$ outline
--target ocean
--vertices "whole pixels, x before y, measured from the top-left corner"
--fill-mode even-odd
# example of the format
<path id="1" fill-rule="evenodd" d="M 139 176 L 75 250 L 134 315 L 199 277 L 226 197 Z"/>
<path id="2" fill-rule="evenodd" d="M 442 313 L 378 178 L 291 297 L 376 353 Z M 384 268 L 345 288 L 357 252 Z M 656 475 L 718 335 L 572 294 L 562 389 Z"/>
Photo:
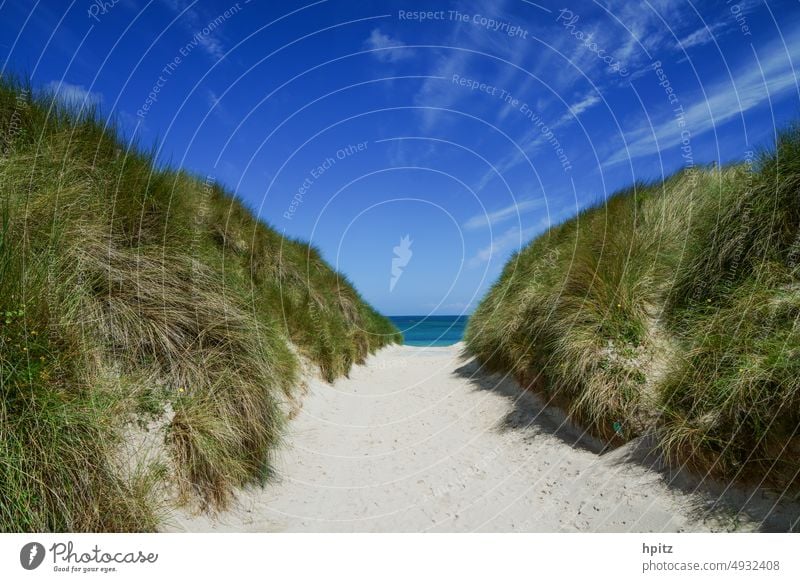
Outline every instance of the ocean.
<path id="1" fill-rule="evenodd" d="M 468 321 L 468 316 L 389 316 L 391 320 L 403 334 L 405 344 L 412 346 L 449 346 L 461 341 Z"/>

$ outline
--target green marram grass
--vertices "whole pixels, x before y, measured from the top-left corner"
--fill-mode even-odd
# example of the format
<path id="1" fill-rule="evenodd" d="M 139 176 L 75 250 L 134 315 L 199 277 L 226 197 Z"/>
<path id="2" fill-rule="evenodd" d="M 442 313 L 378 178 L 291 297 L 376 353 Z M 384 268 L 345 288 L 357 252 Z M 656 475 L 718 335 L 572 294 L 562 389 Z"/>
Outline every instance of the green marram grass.
<path id="1" fill-rule="evenodd" d="M 569 412 L 575 421 L 613 445 L 643 434 L 654 434 L 665 457 L 676 467 L 686 467 L 728 481 L 741 480 L 797 492 L 800 478 L 800 129 L 790 128 L 781 134 L 773 151 L 756 153 L 737 166 L 688 168 L 659 183 L 638 184 L 546 231 L 509 260 L 501 275 L 470 320 L 466 335 L 467 346 L 488 369 L 509 374 Z"/>
<path id="2" fill-rule="evenodd" d="M 314 247 L 279 235 L 217 184 L 156 163 L 153 154 L 129 145 L 93 111 L 77 111 L 10 79 L 0 79 L 0 531 L 146 531 L 158 528 L 164 490 L 173 490 L 211 510 L 226 507 L 236 486 L 265 481 L 270 472 L 270 453 L 279 441 L 285 413 L 284 403 L 298 384 L 300 356 L 316 364 L 325 379 L 334 380 L 379 347 L 401 340 L 396 328 L 361 299 L 350 283 L 328 266 Z M 167 457 L 133 465 L 121 454 L 130 428 L 157 425 Z"/>

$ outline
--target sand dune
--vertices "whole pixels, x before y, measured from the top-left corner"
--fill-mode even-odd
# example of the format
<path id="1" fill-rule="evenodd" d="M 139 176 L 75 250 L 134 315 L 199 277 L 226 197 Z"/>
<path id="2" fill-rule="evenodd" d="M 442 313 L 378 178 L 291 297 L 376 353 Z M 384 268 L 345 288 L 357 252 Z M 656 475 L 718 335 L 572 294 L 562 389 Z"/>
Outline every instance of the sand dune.
<path id="1" fill-rule="evenodd" d="M 521 393 L 512 382 L 480 373 L 477 364 L 461 356 L 462 345 L 444 348 L 387 347 L 334 385 L 312 380 L 302 409 L 290 425 L 287 441 L 279 455 L 277 476 L 268 487 L 243 491 L 235 509 L 213 518 L 177 511 L 171 516 L 169 530 L 184 531 L 523 531 L 545 532 L 602 531 L 628 532 L 695 531 L 763 528 L 759 521 L 726 509 L 710 517 L 707 497 L 687 488 L 668 487 L 665 478 L 647 460 L 631 461 L 636 455 L 636 443 L 599 455 L 600 445 L 572 430 L 559 415 L 528 394 Z"/>

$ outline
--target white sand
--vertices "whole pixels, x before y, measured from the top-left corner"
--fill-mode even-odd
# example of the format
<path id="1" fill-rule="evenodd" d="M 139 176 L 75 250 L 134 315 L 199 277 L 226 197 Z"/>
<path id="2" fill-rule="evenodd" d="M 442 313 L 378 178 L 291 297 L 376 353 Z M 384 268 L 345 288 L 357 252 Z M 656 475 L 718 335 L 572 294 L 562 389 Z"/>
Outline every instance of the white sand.
<path id="1" fill-rule="evenodd" d="M 478 366 L 460 357 L 462 345 L 444 348 L 389 347 L 333 385 L 312 381 L 301 411 L 289 426 L 287 441 L 277 460 L 278 476 L 269 486 L 241 492 L 237 508 L 214 518 L 175 512 L 168 529 L 175 531 L 616 531 L 700 531 L 728 526 L 697 517 L 695 496 L 667 487 L 662 476 L 644 463 L 624 462 L 632 446 L 601 455 L 575 443 L 575 435 L 551 409 L 543 413 L 539 401 L 498 376 L 474 376 Z"/>

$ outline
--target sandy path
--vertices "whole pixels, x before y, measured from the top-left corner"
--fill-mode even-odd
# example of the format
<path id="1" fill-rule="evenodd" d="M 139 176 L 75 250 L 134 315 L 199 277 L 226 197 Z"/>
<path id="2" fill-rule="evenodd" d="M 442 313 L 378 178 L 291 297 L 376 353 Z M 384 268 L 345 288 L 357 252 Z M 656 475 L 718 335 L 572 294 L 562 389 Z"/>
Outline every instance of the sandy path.
<path id="1" fill-rule="evenodd" d="M 286 445 L 277 458 L 279 477 L 266 488 L 246 491 L 240 496 L 239 507 L 214 519 L 175 513 L 169 529 L 186 531 L 694 531 L 710 529 L 709 522 L 691 518 L 690 497 L 667 488 L 659 474 L 640 464 L 620 462 L 622 450 L 603 455 L 570 444 L 570 434 L 552 412 L 541 413 L 535 400 L 521 394 L 510 382 L 501 383 L 499 377 L 474 376 L 478 366 L 459 357 L 461 346 L 427 349 L 395 346 L 385 349 L 332 386 L 313 381 L 301 411 L 291 423 Z"/>

